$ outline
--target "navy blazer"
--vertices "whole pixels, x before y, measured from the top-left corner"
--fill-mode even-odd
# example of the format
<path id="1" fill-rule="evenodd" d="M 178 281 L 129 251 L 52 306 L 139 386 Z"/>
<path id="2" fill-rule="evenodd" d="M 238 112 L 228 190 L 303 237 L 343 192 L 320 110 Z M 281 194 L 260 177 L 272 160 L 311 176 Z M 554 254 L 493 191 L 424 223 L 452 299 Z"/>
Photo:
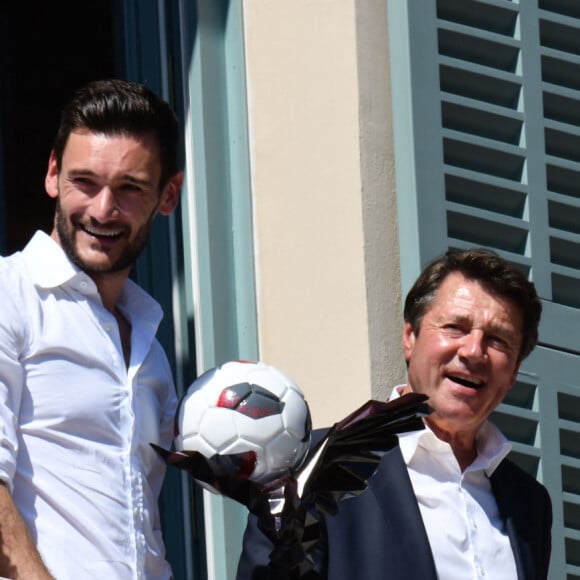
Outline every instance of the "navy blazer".
<path id="1" fill-rule="evenodd" d="M 343 500 L 336 515 L 323 518 L 321 529 L 321 539 L 314 553 L 317 571 L 327 580 L 437 580 L 433 557 L 418 505 L 400 449 L 398 445 L 384 455 L 375 474 L 370 478 L 367 490 L 359 496 Z M 552 512 L 550 499 L 545 487 L 509 460 L 504 460 L 491 477 L 492 488 L 500 511 L 504 518 L 514 554 L 519 580 L 543 580 L 547 578 L 551 547 Z M 269 578 L 267 563 L 272 546 L 269 541 L 258 529 L 255 516 L 250 515 L 244 538 L 243 550 L 238 569 L 237 580 L 265 580 Z M 442 535 L 445 528 L 442 521 Z"/>

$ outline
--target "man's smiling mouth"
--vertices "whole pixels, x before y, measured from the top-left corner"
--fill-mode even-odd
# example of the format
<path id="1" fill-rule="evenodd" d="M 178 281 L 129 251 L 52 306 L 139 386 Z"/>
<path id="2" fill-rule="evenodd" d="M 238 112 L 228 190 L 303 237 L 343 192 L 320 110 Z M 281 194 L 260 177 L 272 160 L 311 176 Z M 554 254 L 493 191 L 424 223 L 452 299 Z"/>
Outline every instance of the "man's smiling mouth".
<path id="1" fill-rule="evenodd" d="M 460 375 L 448 374 L 447 378 L 463 386 L 471 388 L 477 388 L 481 387 L 485 384 L 481 379 L 475 378 L 470 378 Z"/>
<path id="2" fill-rule="evenodd" d="M 98 238 L 113 239 L 119 238 L 123 233 L 123 231 L 119 229 L 112 230 L 110 229 L 100 228 L 92 226 L 83 225 L 81 224 L 80 226 L 83 231 L 90 235 Z"/>

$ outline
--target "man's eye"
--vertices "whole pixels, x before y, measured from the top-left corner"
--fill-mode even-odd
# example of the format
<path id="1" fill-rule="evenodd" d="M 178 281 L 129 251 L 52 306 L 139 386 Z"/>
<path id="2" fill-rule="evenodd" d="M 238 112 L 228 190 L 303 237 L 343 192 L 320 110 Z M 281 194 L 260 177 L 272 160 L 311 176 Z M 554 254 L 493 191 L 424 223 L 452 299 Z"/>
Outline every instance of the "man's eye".
<path id="1" fill-rule="evenodd" d="M 510 341 L 506 338 L 499 336 L 495 335 L 488 338 L 489 342 L 494 346 L 503 350 L 511 349 L 512 345 Z"/>
<path id="2" fill-rule="evenodd" d="M 86 177 L 77 177 L 72 179 L 72 181 L 75 185 L 80 186 L 89 186 L 93 184 L 92 180 Z"/>
<path id="3" fill-rule="evenodd" d="M 123 185 L 119 188 L 121 192 L 125 193 L 136 194 L 141 194 L 143 191 L 142 187 L 139 186 L 135 184 L 129 183 Z"/>
<path id="4" fill-rule="evenodd" d="M 450 323 L 443 326 L 444 329 L 448 334 L 453 335 L 460 335 L 464 333 L 464 332 L 463 328 L 459 325 Z"/>

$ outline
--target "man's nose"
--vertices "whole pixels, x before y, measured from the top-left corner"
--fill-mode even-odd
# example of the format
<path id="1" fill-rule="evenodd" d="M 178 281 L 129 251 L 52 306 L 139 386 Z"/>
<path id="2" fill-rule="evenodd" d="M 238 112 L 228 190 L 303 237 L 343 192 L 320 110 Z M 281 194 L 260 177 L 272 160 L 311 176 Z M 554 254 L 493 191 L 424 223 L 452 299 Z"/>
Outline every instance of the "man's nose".
<path id="1" fill-rule="evenodd" d="M 118 211 L 115 196 L 113 192 L 109 186 L 104 186 L 93 199 L 93 217 L 100 219 L 104 219 L 109 218 Z"/>
<path id="2" fill-rule="evenodd" d="M 485 339 L 483 332 L 476 330 L 472 330 L 463 337 L 461 346 L 459 350 L 459 354 L 460 356 L 472 359 L 479 359 L 484 357 L 486 352 L 485 348 L 484 337 Z"/>

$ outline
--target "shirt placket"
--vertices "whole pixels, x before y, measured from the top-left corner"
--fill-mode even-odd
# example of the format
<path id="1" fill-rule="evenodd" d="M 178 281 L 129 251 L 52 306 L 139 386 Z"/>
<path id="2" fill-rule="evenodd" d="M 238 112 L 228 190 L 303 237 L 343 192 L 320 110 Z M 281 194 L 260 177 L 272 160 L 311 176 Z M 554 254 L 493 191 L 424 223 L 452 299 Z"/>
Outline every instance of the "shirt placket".
<path id="1" fill-rule="evenodd" d="M 460 495 L 462 499 L 462 504 L 467 535 L 465 536 L 469 538 L 469 552 L 471 555 L 475 577 L 479 580 L 486 578 L 486 572 L 477 550 L 478 542 L 478 527 L 472 499 L 468 489 L 465 486 L 465 474 L 463 474 L 460 481 L 459 488 Z"/>
<path id="2" fill-rule="evenodd" d="M 132 522 L 132 528 L 128 529 L 126 538 L 127 560 L 131 565 L 135 578 L 143 578 L 144 562 L 143 501 L 141 474 L 136 463 L 136 447 L 138 443 L 136 436 L 136 423 L 133 382 L 135 378 L 134 373 L 126 367 L 118 325 L 114 316 L 103 307 L 97 317 L 101 328 L 108 340 L 109 352 L 112 361 L 111 368 L 118 378 L 123 395 L 119 430 L 121 435 L 122 445 L 121 453 L 123 462 L 125 503 L 126 508 L 130 513 L 130 517 L 125 519 Z"/>
<path id="3" fill-rule="evenodd" d="M 142 472 L 138 463 L 137 447 L 139 443 L 137 433 L 139 417 L 136 416 L 136 410 L 138 407 L 133 400 L 135 396 L 135 389 L 130 388 L 129 392 L 131 415 L 132 420 L 130 465 L 131 471 L 131 497 L 133 509 L 134 535 L 136 563 L 136 577 L 140 579 L 144 578 L 146 545 L 144 533 L 144 502 Z M 129 378 L 127 383 L 131 383 L 135 378 Z"/>

